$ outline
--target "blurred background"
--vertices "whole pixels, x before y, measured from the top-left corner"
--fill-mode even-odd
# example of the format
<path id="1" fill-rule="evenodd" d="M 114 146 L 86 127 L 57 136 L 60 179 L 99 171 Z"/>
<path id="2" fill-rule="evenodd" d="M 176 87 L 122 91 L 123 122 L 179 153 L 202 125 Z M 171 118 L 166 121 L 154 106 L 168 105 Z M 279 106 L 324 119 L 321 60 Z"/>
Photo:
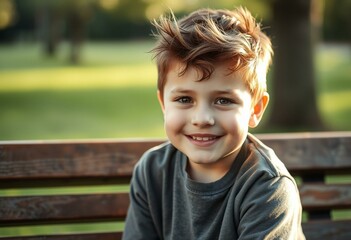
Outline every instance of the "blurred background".
<path id="1" fill-rule="evenodd" d="M 315 131 L 351 131 L 351 0 L 345 0 L 182 0 L 0 0 L 0 140 L 115 138 L 164 138 L 163 117 L 156 98 L 156 67 L 149 52 L 154 45 L 151 20 L 172 9 L 179 18 L 193 10 L 205 7 L 230 9 L 240 5 L 247 7 L 262 24 L 264 30 L 271 38 L 274 48 L 274 62 L 268 76 L 268 85 L 271 101 L 261 125 L 252 131 L 257 133 Z M 53 226 L 9 227 L 0 229 L 0 235 L 6 236 L 79 231 L 109 231 L 116 228 L 116 221 L 106 223 L 86 224 L 77 225 L 73 230 L 67 225 Z M 122 190 L 114 186 L 88 186 L 58 190 L 65 193 L 113 192 Z M 0 195 L 24 195 L 58 193 L 57 189 L 40 188 L 26 190 L 10 189 L 0 190 Z M 123 230 L 123 223 L 117 226 Z"/>
<path id="2" fill-rule="evenodd" d="M 214 1 L 206 0 L 51 0 L 0 0 L 0 140 L 59 139 L 165 137 L 163 130 L 163 119 L 156 97 L 156 67 L 149 52 L 154 44 L 150 21 L 172 8 L 178 18 L 195 9 L 205 7 L 231 9 L 239 5 L 247 7 L 262 24 L 264 31 L 271 37 L 275 50 L 274 62 L 268 77 L 269 92 L 272 99 L 261 126 L 253 131 L 258 133 L 265 132 L 330 131 L 351 130 L 351 1 L 347 0 L 220 0 Z"/>

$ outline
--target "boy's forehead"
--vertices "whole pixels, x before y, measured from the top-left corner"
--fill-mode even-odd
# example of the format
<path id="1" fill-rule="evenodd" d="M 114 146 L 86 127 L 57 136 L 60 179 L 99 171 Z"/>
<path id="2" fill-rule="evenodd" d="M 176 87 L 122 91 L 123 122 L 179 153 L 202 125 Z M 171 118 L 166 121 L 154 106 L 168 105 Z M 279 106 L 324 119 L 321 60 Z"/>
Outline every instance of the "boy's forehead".
<path id="1" fill-rule="evenodd" d="M 165 83 L 165 87 L 172 92 L 186 91 L 188 87 L 191 88 L 195 87 L 198 90 L 202 89 L 208 91 L 212 90 L 215 91 L 228 92 L 232 92 L 236 89 L 240 89 L 242 90 L 246 89 L 246 85 L 239 72 L 232 72 L 228 69 L 228 65 L 222 64 L 215 65 L 215 69 L 209 78 L 201 80 L 201 72 L 193 67 L 189 67 L 187 71 L 181 74 L 184 68 L 183 64 L 179 62 L 173 62 L 169 69 Z"/>
<path id="2" fill-rule="evenodd" d="M 168 65 L 168 72 L 182 72 L 182 71 L 185 67 L 186 65 L 182 62 L 181 61 L 174 58 L 171 58 Z"/>
<path id="3" fill-rule="evenodd" d="M 186 64 L 174 58 L 171 58 L 168 65 L 167 71 L 167 75 L 171 74 L 172 75 L 177 74 L 175 75 L 180 76 L 182 74 L 189 74 L 189 73 L 193 75 L 193 80 L 198 81 L 202 78 L 202 73 L 199 69 L 194 66 L 190 64 L 187 69 L 188 70 L 184 72 L 185 67 L 186 69 Z M 233 72 L 231 69 L 231 62 L 229 61 L 218 61 L 213 63 L 214 70 L 212 74 L 220 74 L 226 76 L 232 75 L 236 77 L 242 77 L 241 71 L 240 70 Z"/>

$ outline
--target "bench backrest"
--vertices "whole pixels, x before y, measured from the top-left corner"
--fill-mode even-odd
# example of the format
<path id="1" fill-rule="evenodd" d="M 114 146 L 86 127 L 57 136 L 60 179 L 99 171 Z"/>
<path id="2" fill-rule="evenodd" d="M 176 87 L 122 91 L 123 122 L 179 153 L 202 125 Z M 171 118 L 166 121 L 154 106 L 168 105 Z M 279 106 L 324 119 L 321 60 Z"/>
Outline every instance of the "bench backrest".
<path id="1" fill-rule="evenodd" d="M 41 239 L 30 235 L 43 233 L 28 233 L 16 238 L 11 238 L 19 233 L 12 229 L 42 225 L 51 226 L 86 224 L 109 224 L 116 222 L 116 229 L 108 230 L 78 230 L 79 233 L 68 233 L 57 227 L 57 231 L 42 237 L 48 239 L 120 239 L 122 235 L 123 223 L 129 203 L 128 186 L 134 166 L 144 151 L 163 142 L 163 140 L 89 140 L 85 141 L 0 141 L 0 238 L 5 236 L 9 239 Z M 304 211 L 304 221 L 303 226 L 307 239 L 328 239 L 332 236 L 336 239 L 351 239 L 350 225 L 351 221 L 351 132 L 305 133 L 256 135 L 265 143 L 273 148 L 299 183 L 301 199 Z M 72 187 L 82 188 L 86 186 L 112 186 L 106 190 L 82 193 L 70 192 L 61 192 L 62 187 L 68 188 Z M 339 215 L 335 210 L 343 210 Z M 118 221 L 122 223 L 117 230 Z M 337 180 L 342 183 L 332 182 Z M 121 191 L 119 185 L 123 186 Z"/>

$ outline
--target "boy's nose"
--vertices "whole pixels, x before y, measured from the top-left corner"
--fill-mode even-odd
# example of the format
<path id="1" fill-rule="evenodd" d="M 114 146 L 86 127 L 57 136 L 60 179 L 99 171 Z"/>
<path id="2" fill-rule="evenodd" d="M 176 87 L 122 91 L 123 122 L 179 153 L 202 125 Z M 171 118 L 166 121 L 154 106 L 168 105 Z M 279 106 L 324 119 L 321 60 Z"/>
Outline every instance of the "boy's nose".
<path id="1" fill-rule="evenodd" d="M 196 126 L 203 127 L 210 126 L 214 125 L 215 122 L 213 114 L 211 110 L 207 108 L 201 107 L 200 107 L 195 110 L 194 109 L 193 115 L 191 121 L 192 124 Z"/>

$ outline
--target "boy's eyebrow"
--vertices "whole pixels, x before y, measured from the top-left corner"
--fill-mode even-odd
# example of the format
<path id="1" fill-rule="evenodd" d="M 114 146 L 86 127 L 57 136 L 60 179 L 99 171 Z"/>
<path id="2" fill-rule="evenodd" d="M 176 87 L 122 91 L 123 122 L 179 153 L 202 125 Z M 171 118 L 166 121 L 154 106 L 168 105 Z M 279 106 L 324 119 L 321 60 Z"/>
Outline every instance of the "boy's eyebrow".
<path id="1" fill-rule="evenodd" d="M 239 94 L 234 90 L 236 89 L 224 89 L 222 90 L 214 90 L 213 93 L 218 94 L 226 94 L 235 95 Z M 177 93 L 183 93 L 185 94 L 192 93 L 195 91 L 188 89 L 179 88 L 175 88 L 170 91 L 172 94 Z"/>
<path id="2" fill-rule="evenodd" d="M 222 94 L 234 96 L 238 96 L 241 94 L 234 90 L 235 89 L 227 88 L 229 89 L 217 90 L 212 91 L 212 94 L 220 95 Z M 179 87 L 173 89 L 169 92 L 172 94 L 192 94 L 196 91 L 190 89 L 180 88 L 177 88 Z"/>
<path id="3" fill-rule="evenodd" d="M 218 90 L 214 91 L 215 93 L 222 94 L 235 94 L 235 90 L 233 89 L 226 89 L 222 90 Z"/>
<path id="4" fill-rule="evenodd" d="M 175 88 L 173 89 L 169 92 L 174 93 L 191 93 L 195 91 L 192 90 L 180 88 Z"/>
<path id="5" fill-rule="evenodd" d="M 239 92 L 235 90 L 237 89 L 226 89 L 222 90 L 217 90 L 213 91 L 214 94 L 219 95 L 229 95 L 234 97 L 238 97 L 242 94 Z"/>

